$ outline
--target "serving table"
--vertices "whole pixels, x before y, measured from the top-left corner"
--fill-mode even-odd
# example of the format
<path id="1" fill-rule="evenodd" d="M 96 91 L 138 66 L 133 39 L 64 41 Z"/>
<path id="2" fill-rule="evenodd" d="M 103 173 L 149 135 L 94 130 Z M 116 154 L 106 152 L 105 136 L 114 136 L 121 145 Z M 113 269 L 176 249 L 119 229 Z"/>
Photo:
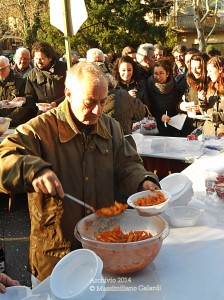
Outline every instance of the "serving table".
<path id="1" fill-rule="evenodd" d="M 160 177 L 164 177 L 171 173 L 180 172 L 186 168 L 190 164 L 198 158 L 204 154 L 203 149 L 196 151 L 192 149 L 185 150 L 184 143 L 187 139 L 186 138 L 176 137 L 152 136 L 146 136 L 142 135 L 141 139 L 137 143 L 137 150 L 138 154 L 142 157 L 144 165 L 146 169 L 155 173 Z"/>
<path id="2" fill-rule="evenodd" d="M 206 300 L 224 300 L 224 294 L 223 280 L 224 276 L 224 221 L 220 222 L 221 215 L 217 216 L 206 212 L 204 212 L 196 227 L 177 228 L 171 227 L 169 235 L 164 241 L 160 252 L 152 264 L 134 275 L 116 276 L 104 274 L 104 278 L 106 282 L 104 300 L 132 299 L 169 300 L 197 300 L 201 299 Z M 32 293 L 50 293 L 49 278 L 48 278 L 34 289 Z M 98 292 L 95 286 L 95 290 L 89 290 L 93 295 L 92 299 L 96 298 Z"/>
<path id="3" fill-rule="evenodd" d="M 106 283 L 104 300 L 123 300 L 140 299 L 144 300 L 148 299 L 153 300 L 213 300 L 224 300 L 224 288 L 223 284 L 224 272 L 224 208 L 215 209 L 204 206 L 201 209 L 202 214 L 197 224 L 193 227 L 176 228 L 170 225 L 170 232 L 163 242 L 160 252 L 151 265 L 139 272 L 133 275 L 115 276 L 107 274 L 103 274 Z M 211 157 L 202 156 L 186 168 L 183 173 L 193 181 L 193 188 L 196 197 L 205 195 L 205 186 L 204 182 L 206 165 L 221 166 L 224 170 L 224 165 L 220 162 L 224 161 L 224 152 L 218 155 Z M 49 277 L 33 290 L 33 293 L 50 293 Z M 89 290 L 93 295 L 92 299 L 97 299 L 98 292 L 95 286 L 95 290 Z"/>

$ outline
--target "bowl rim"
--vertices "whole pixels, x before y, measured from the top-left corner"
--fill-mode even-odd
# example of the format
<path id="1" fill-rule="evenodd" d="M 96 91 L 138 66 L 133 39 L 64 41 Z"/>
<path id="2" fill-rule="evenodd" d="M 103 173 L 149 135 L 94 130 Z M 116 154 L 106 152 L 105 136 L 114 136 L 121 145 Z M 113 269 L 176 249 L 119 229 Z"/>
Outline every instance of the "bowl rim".
<path id="1" fill-rule="evenodd" d="M 53 276 L 58 270 L 58 268 L 60 272 L 61 265 L 70 258 L 74 259 L 74 255 L 77 259 L 76 255 L 77 256 L 81 255 L 81 252 L 87 252 L 92 255 L 95 258 L 96 262 L 96 268 L 94 274 L 92 275 L 92 279 L 94 279 L 98 272 L 99 263 L 98 258 L 99 260 L 99 257 L 95 252 L 90 249 L 85 249 L 81 248 L 83 249 L 77 249 L 70 252 L 66 255 L 60 259 L 53 269 L 51 274 L 50 277 L 50 287 L 51 291 L 54 295 L 54 296 L 58 297 L 58 295 L 56 295 L 55 291 L 52 286 L 53 284 L 53 280 L 54 280 Z M 84 292 L 86 292 L 85 291 L 91 283 L 91 281 L 88 281 L 90 282 L 86 282 L 83 286 L 83 289 L 77 293 L 75 293 L 72 295 L 68 297 L 64 297 L 66 300 L 66 298 L 70 299 L 72 297 L 76 297 Z M 102 270 L 101 271 L 102 273 Z"/>
<path id="2" fill-rule="evenodd" d="M 154 192 L 153 191 L 147 190 L 146 191 L 142 191 L 134 194 L 130 196 L 127 200 L 127 202 L 131 207 L 141 210 L 147 210 L 155 208 L 161 208 L 170 200 L 172 196 L 170 192 L 162 190 L 158 190 L 163 193 L 164 193 L 167 198 L 164 202 L 154 205 L 142 206 L 138 206 L 133 203 L 133 199 L 132 201 L 131 198 L 138 194 L 145 192 L 146 194 L 150 192 Z M 142 197 L 144 197 L 143 195 Z"/>
<path id="3" fill-rule="evenodd" d="M 75 237 L 82 243 L 83 242 L 88 243 L 92 246 L 96 248 L 103 245 L 106 247 L 110 246 L 111 251 L 114 247 L 117 250 L 128 247 L 132 248 L 132 249 L 136 247 L 137 248 L 141 245 L 147 244 L 150 240 L 151 244 L 150 242 L 151 245 L 158 242 L 158 240 L 162 240 L 162 241 L 168 236 L 169 232 L 169 226 L 167 221 L 163 218 L 157 215 L 155 216 L 150 217 L 153 218 L 157 218 L 161 220 L 164 224 L 164 226 L 163 230 L 155 235 L 154 234 L 151 238 L 134 242 L 126 243 L 128 242 L 122 242 L 116 243 L 97 241 L 95 238 L 94 240 L 83 235 L 81 237 L 81 235 L 78 229 L 80 223 L 91 216 L 93 216 L 96 214 L 92 214 L 83 218 L 76 224 L 74 232 Z M 137 214 L 134 210 L 130 209 L 128 209 L 123 213 L 135 213 Z M 116 217 L 111 217 L 111 219 L 115 218 Z M 100 216 L 97 217 L 100 218 Z"/>
<path id="4" fill-rule="evenodd" d="M 170 207 L 166 209 L 165 213 L 170 219 L 181 220 L 191 220 L 199 218 L 201 215 L 202 214 L 200 210 L 194 207 L 190 206 L 172 206 L 174 207 Z M 185 208 L 188 208 L 189 211 L 193 211 L 197 213 L 197 215 L 196 216 L 182 217 L 174 216 L 169 214 L 169 211 L 177 209 L 178 211 L 181 207 L 181 209 Z"/>
<path id="5" fill-rule="evenodd" d="M 7 121 L 11 121 L 13 119 L 6 117 L 0 117 L 0 120 L 3 119 Z"/>

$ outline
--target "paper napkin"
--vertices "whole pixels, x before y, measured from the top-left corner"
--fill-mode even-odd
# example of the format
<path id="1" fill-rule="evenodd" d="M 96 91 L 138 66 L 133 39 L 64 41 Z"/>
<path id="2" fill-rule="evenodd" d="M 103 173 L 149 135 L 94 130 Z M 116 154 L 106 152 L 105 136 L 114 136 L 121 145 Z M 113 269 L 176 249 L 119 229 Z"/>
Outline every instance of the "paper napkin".
<path id="1" fill-rule="evenodd" d="M 179 114 L 175 116 L 171 118 L 171 119 L 168 124 L 173 127 L 178 128 L 176 129 L 180 130 L 182 129 L 187 116 L 186 114 Z"/>

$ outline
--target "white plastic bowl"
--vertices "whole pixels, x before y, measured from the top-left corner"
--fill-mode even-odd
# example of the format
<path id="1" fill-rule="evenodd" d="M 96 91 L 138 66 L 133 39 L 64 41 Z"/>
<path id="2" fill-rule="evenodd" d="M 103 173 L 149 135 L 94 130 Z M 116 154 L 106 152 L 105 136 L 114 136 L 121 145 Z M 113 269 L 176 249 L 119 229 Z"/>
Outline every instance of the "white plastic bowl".
<path id="1" fill-rule="evenodd" d="M 50 294 L 46 293 L 42 294 L 33 294 L 27 297 L 22 299 L 23 300 L 52 300 L 52 297 L 51 299 Z"/>
<path id="2" fill-rule="evenodd" d="M 182 206 L 183 204 L 185 207 L 190 200 L 193 195 L 193 187 L 192 189 L 193 184 L 191 180 L 185 175 L 181 173 L 174 173 L 170 175 L 169 175 L 161 180 L 160 183 L 162 190 L 165 190 L 171 193 L 171 198 L 168 205 L 171 206 Z"/>
<path id="3" fill-rule="evenodd" d="M 171 195 L 174 196 L 178 194 L 187 186 L 188 180 L 187 176 L 183 174 L 179 173 L 173 173 L 162 179 L 160 182 L 161 189 L 166 191 L 170 192 Z"/>
<path id="4" fill-rule="evenodd" d="M 51 106 L 49 103 L 36 103 L 36 105 L 40 111 L 44 112 L 48 111 Z"/>
<path id="5" fill-rule="evenodd" d="M 60 300 L 89 299 L 101 299 L 102 293 L 98 292 L 94 293 L 91 291 L 90 287 L 97 283 L 97 287 L 103 286 L 106 284 L 101 280 L 102 276 L 103 262 L 92 250 L 84 249 L 79 249 L 69 253 L 65 256 L 58 262 L 54 268 L 50 277 L 50 288 L 52 295 L 53 299 Z"/>
<path id="6" fill-rule="evenodd" d="M 0 294 L 0 299 L 7 300 L 21 300 L 31 295 L 32 293 L 31 289 L 25 286 L 13 286 L 11 287 L 7 287 L 6 289 L 6 293 L 4 294 Z"/>
<path id="7" fill-rule="evenodd" d="M 169 223 L 176 227 L 190 227 L 195 225 L 201 215 L 201 211 L 193 207 L 187 206 L 174 206 L 176 207 L 171 207 L 166 209 L 165 213 Z"/>
<path id="8" fill-rule="evenodd" d="M 6 117 L 0 117 L 0 136 L 4 134 L 6 132 L 10 125 L 11 119 Z"/>
<path id="9" fill-rule="evenodd" d="M 136 201 L 141 197 L 146 197 L 149 195 L 155 195 L 155 192 L 148 190 L 146 191 L 139 192 L 134 194 L 128 198 L 127 203 L 137 211 L 140 216 L 153 216 L 161 214 L 165 211 L 168 205 L 168 203 L 171 197 L 171 195 L 169 192 L 162 190 L 159 191 L 162 193 L 163 193 L 166 199 L 165 202 L 156 205 L 150 206 L 137 206 L 133 203 Z"/>
<path id="10" fill-rule="evenodd" d="M 191 199 L 194 193 L 193 188 L 193 182 L 190 180 L 188 180 L 186 187 L 181 191 L 177 194 L 171 197 L 171 198 L 169 202 L 169 206 L 186 206 Z"/>

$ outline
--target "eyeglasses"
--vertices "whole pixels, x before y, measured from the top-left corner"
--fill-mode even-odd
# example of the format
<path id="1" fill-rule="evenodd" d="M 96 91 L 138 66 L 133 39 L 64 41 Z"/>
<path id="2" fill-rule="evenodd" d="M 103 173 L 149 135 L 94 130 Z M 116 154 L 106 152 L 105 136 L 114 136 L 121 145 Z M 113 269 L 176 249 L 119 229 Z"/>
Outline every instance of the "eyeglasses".
<path id="1" fill-rule="evenodd" d="M 6 70 L 9 66 L 8 64 L 6 67 L 2 68 L 0 68 L 0 72 L 2 72 Z"/>
<path id="2" fill-rule="evenodd" d="M 154 73 L 154 76 L 163 76 L 167 73 L 162 72 L 160 73 Z"/>

